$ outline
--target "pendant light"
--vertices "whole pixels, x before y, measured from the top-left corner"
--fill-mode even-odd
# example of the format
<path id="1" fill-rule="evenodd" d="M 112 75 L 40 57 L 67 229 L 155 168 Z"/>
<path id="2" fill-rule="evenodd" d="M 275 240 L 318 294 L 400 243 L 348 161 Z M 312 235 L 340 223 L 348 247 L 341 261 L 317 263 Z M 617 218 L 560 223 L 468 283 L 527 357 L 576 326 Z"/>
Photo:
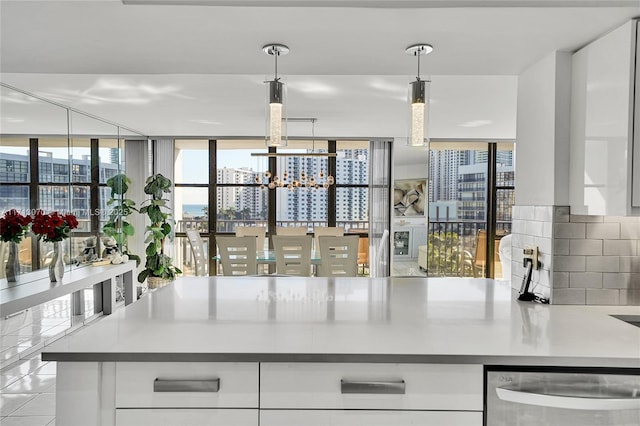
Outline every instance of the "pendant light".
<path id="1" fill-rule="evenodd" d="M 408 47 L 405 51 L 408 54 L 417 57 L 417 62 L 418 66 L 416 80 L 410 83 L 409 89 L 410 107 L 410 129 L 407 144 L 410 146 L 424 146 L 428 144 L 429 99 L 428 80 L 422 80 L 420 77 L 420 57 L 429 53 L 434 49 L 430 44 L 416 44 Z"/>
<path id="2" fill-rule="evenodd" d="M 278 71 L 277 66 L 278 57 L 286 55 L 290 49 L 285 45 L 273 43 L 263 46 L 262 50 L 269 55 L 274 56 L 275 60 L 275 65 L 274 80 L 266 81 L 268 88 L 268 105 L 266 126 L 267 125 L 265 138 L 267 147 L 283 147 L 287 145 L 286 124 L 286 120 L 283 120 L 284 106 L 284 94 L 285 96 L 284 86 L 277 74 Z"/>

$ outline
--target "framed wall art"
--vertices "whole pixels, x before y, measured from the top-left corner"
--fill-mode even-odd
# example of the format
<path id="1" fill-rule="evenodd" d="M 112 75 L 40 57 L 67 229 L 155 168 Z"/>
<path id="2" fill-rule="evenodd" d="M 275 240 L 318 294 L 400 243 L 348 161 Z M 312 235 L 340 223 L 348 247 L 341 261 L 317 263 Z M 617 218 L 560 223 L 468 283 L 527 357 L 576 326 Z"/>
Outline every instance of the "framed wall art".
<path id="1" fill-rule="evenodd" d="M 426 203 L 427 179 L 407 179 L 405 180 L 398 180 L 394 181 L 393 194 L 394 213 L 396 217 L 401 216 L 407 217 L 412 216 L 425 216 Z"/>

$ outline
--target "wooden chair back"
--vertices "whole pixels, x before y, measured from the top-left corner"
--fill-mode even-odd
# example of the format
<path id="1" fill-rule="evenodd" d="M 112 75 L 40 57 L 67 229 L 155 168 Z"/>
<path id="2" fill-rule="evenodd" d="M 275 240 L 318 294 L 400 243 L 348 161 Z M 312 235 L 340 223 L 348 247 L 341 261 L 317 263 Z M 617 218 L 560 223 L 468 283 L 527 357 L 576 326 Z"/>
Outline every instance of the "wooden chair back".
<path id="1" fill-rule="evenodd" d="M 208 261 L 206 257 L 204 247 L 204 243 L 200 235 L 199 231 L 195 230 L 187 230 L 186 233 L 187 237 L 195 263 L 195 276 L 206 276 L 208 267 Z"/>
<path id="2" fill-rule="evenodd" d="M 319 237 L 324 236 L 344 236 L 344 227 L 314 227 L 314 244 L 313 249 L 316 253 L 320 253 Z"/>
<path id="3" fill-rule="evenodd" d="M 256 246 L 258 251 L 263 251 L 265 248 L 265 243 L 266 227 L 260 226 L 236 226 L 235 230 L 235 234 L 237 237 L 252 236 L 257 237 Z"/>

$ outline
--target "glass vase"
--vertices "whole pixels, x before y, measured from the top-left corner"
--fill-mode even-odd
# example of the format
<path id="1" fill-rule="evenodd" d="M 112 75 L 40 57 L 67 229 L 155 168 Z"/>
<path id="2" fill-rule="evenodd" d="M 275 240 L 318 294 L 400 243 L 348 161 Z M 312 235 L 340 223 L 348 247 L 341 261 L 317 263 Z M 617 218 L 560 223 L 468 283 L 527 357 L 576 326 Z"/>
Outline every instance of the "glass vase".
<path id="1" fill-rule="evenodd" d="M 20 273 L 20 270 L 18 254 L 18 243 L 11 241 L 8 244 L 8 254 L 7 263 L 5 267 L 5 275 L 8 282 L 16 282 L 17 277 Z"/>
<path id="2" fill-rule="evenodd" d="M 61 281 L 64 274 L 64 270 L 63 255 L 62 251 L 61 242 L 57 241 L 53 243 L 54 250 L 53 253 L 53 257 L 49 265 L 49 276 L 51 282 L 56 282 Z"/>

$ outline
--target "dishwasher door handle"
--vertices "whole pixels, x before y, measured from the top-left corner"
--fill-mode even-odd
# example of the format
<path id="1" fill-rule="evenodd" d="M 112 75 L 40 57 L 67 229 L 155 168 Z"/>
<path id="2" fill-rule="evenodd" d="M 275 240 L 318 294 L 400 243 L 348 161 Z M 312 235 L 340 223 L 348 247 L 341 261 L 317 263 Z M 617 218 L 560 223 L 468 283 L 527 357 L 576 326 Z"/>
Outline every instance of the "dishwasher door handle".
<path id="1" fill-rule="evenodd" d="M 153 392 L 218 392 L 220 389 L 220 378 L 204 380 L 180 380 L 162 379 L 156 378 L 153 384 Z"/>
<path id="2" fill-rule="evenodd" d="M 517 390 L 505 388 L 495 388 L 498 398 L 504 401 L 547 407 L 583 410 L 603 410 L 607 411 L 620 410 L 640 410 L 640 392 L 635 392 L 638 396 L 633 396 L 634 392 L 629 392 L 630 397 L 621 397 L 618 395 L 608 397 L 594 394 L 593 396 L 581 396 L 548 394 L 540 392 L 527 390 Z"/>
<path id="3" fill-rule="evenodd" d="M 405 380 L 393 381 L 354 381 L 341 379 L 341 394 L 405 394 Z"/>

